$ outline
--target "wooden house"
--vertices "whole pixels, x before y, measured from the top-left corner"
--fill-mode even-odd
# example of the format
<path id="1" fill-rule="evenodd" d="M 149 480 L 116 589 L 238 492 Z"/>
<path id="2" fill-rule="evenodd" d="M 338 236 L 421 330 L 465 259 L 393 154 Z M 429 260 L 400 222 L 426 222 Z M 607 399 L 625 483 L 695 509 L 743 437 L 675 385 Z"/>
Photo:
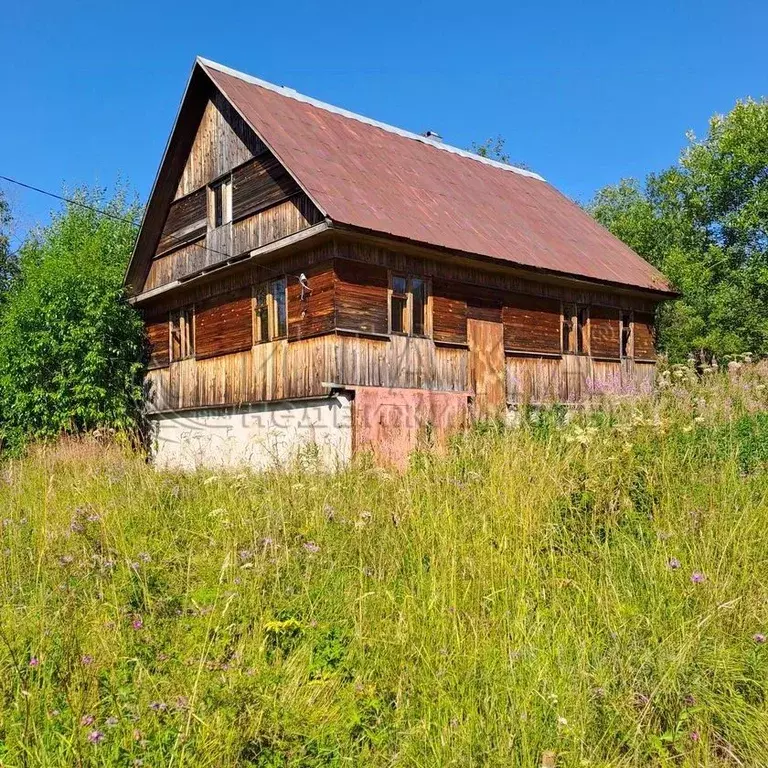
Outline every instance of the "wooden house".
<path id="1" fill-rule="evenodd" d="M 317 101 L 202 59 L 196 60 L 150 198 L 125 281 L 131 302 L 142 311 L 152 352 L 146 387 L 159 464 L 185 466 L 244 462 L 258 466 L 293 455 L 299 449 L 317 451 L 326 462 L 344 461 L 358 450 L 372 449 L 384 458 L 400 462 L 426 424 L 438 435 L 470 418 L 499 417 L 522 402 L 578 401 L 596 391 L 650 387 L 654 378 L 653 314 L 658 303 L 674 294 L 661 274 L 535 173 L 496 162 Z"/>

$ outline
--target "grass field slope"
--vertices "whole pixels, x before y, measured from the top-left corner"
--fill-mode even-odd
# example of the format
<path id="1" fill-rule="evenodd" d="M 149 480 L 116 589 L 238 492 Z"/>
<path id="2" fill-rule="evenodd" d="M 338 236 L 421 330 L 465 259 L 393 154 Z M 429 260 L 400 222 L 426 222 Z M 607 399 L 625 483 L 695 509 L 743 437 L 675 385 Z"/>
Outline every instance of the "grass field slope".
<path id="1" fill-rule="evenodd" d="M 768 368 L 745 364 L 698 377 L 687 367 L 664 371 L 656 396 L 601 395 L 576 415 L 554 407 L 525 414 L 518 428 L 485 425 L 457 438 L 446 452 L 419 452 L 405 473 L 388 472 L 363 462 L 335 474 L 316 473 L 311 460 L 265 474 L 158 474 L 127 449 L 93 439 L 60 443 L 0 466 L 0 765 L 7 766 L 540 766 L 767 766 L 768 757 Z"/>

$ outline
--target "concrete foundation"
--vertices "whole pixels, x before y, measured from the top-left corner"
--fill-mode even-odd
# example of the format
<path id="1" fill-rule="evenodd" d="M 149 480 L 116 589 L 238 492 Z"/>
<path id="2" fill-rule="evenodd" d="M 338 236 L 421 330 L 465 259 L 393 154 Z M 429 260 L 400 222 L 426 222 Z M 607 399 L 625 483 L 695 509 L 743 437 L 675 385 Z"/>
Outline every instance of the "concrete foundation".
<path id="1" fill-rule="evenodd" d="M 318 400 L 283 401 L 222 409 L 198 409 L 176 413 L 164 413 L 153 416 L 153 452 L 155 465 L 159 468 L 190 470 L 201 468 L 230 468 L 247 467 L 259 470 L 288 465 L 301 457 L 316 459 L 323 468 L 331 470 L 348 463 L 352 455 L 352 436 L 351 399 L 348 395 L 340 394 Z"/>

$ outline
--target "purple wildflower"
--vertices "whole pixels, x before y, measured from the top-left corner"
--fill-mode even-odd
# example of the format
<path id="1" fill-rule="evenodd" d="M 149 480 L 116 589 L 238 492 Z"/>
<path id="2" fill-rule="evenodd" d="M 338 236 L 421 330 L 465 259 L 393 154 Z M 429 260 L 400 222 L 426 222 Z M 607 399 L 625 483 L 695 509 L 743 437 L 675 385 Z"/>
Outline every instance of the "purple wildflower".
<path id="1" fill-rule="evenodd" d="M 680 569 L 681 565 L 679 559 L 675 557 L 669 559 L 667 566 L 671 569 L 674 570 Z"/>
<path id="2" fill-rule="evenodd" d="M 92 513 L 87 516 L 87 521 L 92 523 L 99 522 L 100 520 L 100 516 L 96 513 Z"/>
<path id="3" fill-rule="evenodd" d="M 702 572 L 698 571 L 694 571 L 691 576 L 692 583 L 697 584 L 701 584 L 706 580 L 706 576 Z"/>
<path id="4" fill-rule="evenodd" d="M 689 707 L 695 706 L 696 702 L 694 695 L 689 693 L 684 698 L 684 704 Z"/>
<path id="5" fill-rule="evenodd" d="M 137 631 L 142 629 L 143 627 L 143 622 L 142 618 L 137 616 L 133 619 L 132 624 L 132 628 Z"/>
<path id="6" fill-rule="evenodd" d="M 168 706 L 165 702 L 154 701 L 148 706 L 152 710 L 158 712 L 163 712 L 167 710 Z"/>
<path id="7" fill-rule="evenodd" d="M 98 744 L 105 739 L 104 733 L 98 730 L 92 730 L 88 735 L 88 741 L 93 744 Z"/>
<path id="8" fill-rule="evenodd" d="M 29 661 L 29 666 L 35 668 L 39 666 L 40 664 L 40 660 L 36 657 L 32 657 Z"/>
<path id="9" fill-rule="evenodd" d="M 264 537 L 261 542 L 263 547 L 269 547 L 273 545 L 273 539 L 270 537 Z"/>
<path id="10" fill-rule="evenodd" d="M 695 730 L 690 733 L 690 739 L 695 742 L 699 742 L 700 740 L 700 735 L 698 731 Z"/>
<path id="11" fill-rule="evenodd" d="M 184 696 L 177 696 L 175 703 L 175 708 L 178 710 L 186 710 L 189 706 L 189 701 L 188 697 Z"/>
<path id="12" fill-rule="evenodd" d="M 95 721 L 95 717 L 91 714 L 86 714 L 81 717 L 80 721 L 80 725 L 86 727 L 92 725 Z"/>
<path id="13" fill-rule="evenodd" d="M 151 562 L 151 557 L 149 553 L 145 552 L 142 552 L 138 554 L 138 559 L 145 563 Z"/>
<path id="14" fill-rule="evenodd" d="M 764 644 L 766 641 L 766 635 L 762 633 L 756 633 L 753 637 L 754 642 L 760 644 Z"/>
<path id="15" fill-rule="evenodd" d="M 112 715 L 113 716 L 110 716 L 106 719 L 105 724 L 110 727 L 114 727 L 118 724 L 119 720 L 116 716 Z"/>
<path id="16" fill-rule="evenodd" d="M 81 662 L 84 666 L 88 666 L 92 664 L 94 659 L 93 658 L 90 654 L 86 654 L 81 657 Z"/>
<path id="17" fill-rule="evenodd" d="M 253 556 L 253 552 L 247 549 L 243 549 L 238 552 L 240 560 L 244 562 L 250 560 Z"/>
<path id="18" fill-rule="evenodd" d="M 320 550 L 320 546 L 313 541 L 308 541 L 303 544 L 304 550 L 310 554 L 317 554 Z"/>

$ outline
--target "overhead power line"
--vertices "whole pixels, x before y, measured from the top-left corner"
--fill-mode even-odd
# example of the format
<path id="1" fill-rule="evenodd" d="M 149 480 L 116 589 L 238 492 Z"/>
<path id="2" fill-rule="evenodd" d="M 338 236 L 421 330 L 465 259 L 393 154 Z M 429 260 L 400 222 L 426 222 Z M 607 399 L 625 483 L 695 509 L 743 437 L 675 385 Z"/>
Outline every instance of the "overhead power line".
<path id="1" fill-rule="evenodd" d="M 78 200 L 66 197 L 0 174 L 0 179 L 5 181 L 63 202 L 89 210 L 99 215 L 137 227 L 141 226 L 140 222 L 135 221 L 126 217 L 122 217 Z M 207 252 L 221 256 L 227 259 L 232 259 L 232 255 L 195 242 L 186 244 L 202 249 Z M 284 273 L 259 263 L 258 267 L 281 277 Z M 287 275 L 299 281 L 303 288 L 309 289 L 308 285 L 295 275 Z M 21 247 L 9 255 L 13 256 L 19 253 Z"/>
<path id="2" fill-rule="evenodd" d="M 0 174 L 0 179 L 29 190 L 34 191 L 52 198 L 93 211 L 98 214 L 106 217 L 115 220 L 130 224 L 135 227 L 139 227 L 140 223 L 128 218 L 119 216 L 74 199 L 68 198 L 46 190 L 36 187 L 6 176 Z"/>

